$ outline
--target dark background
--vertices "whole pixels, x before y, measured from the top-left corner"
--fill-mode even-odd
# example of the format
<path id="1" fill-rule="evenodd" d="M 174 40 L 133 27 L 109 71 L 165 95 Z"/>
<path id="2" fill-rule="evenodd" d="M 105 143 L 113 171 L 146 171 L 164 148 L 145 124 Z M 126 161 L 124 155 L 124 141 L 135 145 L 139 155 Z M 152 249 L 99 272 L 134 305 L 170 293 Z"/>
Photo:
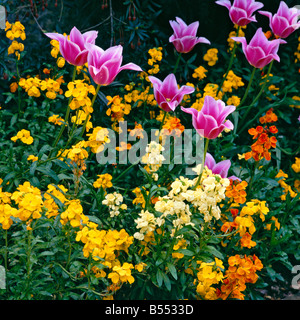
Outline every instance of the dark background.
<path id="1" fill-rule="evenodd" d="M 37 68 L 44 59 L 48 60 L 50 46 L 48 38 L 42 32 L 50 32 L 69 33 L 74 25 L 81 31 L 95 30 L 99 32 L 96 44 L 105 49 L 111 45 L 120 44 L 124 45 L 125 60 L 134 58 L 135 63 L 139 59 L 144 60 L 145 54 L 151 46 L 162 45 L 168 50 L 173 50 L 173 46 L 167 41 L 173 32 L 168 20 L 175 20 L 176 16 L 180 17 L 188 24 L 198 20 L 200 24 L 197 35 L 207 37 L 211 42 L 213 46 L 226 46 L 229 32 L 233 30 L 233 26 L 228 14 L 227 8 L 217 5 L 214 0 L 110 0 L 46 0 L 42 1 L 32 0 L 0 0 L 0 4 L 4 5 L 7 10 L 8 22 L 14 22 L 17 18 L 25 25 L 27 38 L 24 43 L 26 48 L 33 60 L 38 61 Z M 262 26 L 264 31 L 268 30 L 268 18 L 256 13 L 258 23 L 251 23 L 247 29 L 248 33 L 254 32 L 258 26 Z M 281 0 L 265 0 L 263 9 L 275 13 Z M 2 54 L 7 47 L 4 30 L 0 30 L 1 47 L 0 58 L 4 59 Z M 299 1 L 291 0 L 285 0 L 289 7 L 299 4 Z M 201 50 L 199 45 L 195 50 Z M 208 50 L 206 46 L 203 50 Z"/>

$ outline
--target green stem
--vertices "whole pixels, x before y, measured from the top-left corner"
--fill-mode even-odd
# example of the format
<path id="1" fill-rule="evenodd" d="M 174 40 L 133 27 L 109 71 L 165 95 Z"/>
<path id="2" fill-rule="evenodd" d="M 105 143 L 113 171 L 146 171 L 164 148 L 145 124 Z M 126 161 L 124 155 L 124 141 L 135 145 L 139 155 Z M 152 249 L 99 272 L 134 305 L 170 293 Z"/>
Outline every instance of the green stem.
<path id="1" fill-rule="evenodd" d="M 22 102 L 20 92 L 21 89 L 19 85 L 20 77 L 19 69 L 18 64 L 18 59 L 16 56 L 16 72 L 17 76 L 18 90 L 17 88 L 18 92 L 18 115 L 20 118 L 21 114 L 21 104 Z"/>
<path id="2" fill-rule="evenodd" d="M 112 182 L 114 185 L 116 181 L 117 181 L 125 174 L 137 164 L 140 162 L 138 161 L 135 163 L 134 163 L 124 171 L 115 179 L 114 178 Z"/>
<path id="3" fill-rule="evenodd" d="M 252 106 L 256 103 L 264 91 L 266 84 L 268 83 L 270 72 L 272 68 L 274 60 L 273 59 L 269 66 L 266 78 L 264 83 L 261 88 L 260 92 L 258 94 L 252 102 L 248 107 L 240 123 L 241 127 L 243 125 L 250 111 Z M 241 102 L 240 106 L 242 104 Z"/>
<path id="4" fill-rule="evenodd" d="M 28 230 L 27 237 L 28 235 L 27 242 L 27 248 L 26 252 L 27 256 L 26 267 L 27 272 L 26 287 L 26 293 L 29 288 L 30 283 L 31 265 L 31 238 L 32 230 Z"/>
<path id="5" fill-rule="evenodd" d="M 182 53 L 179 53 L 176 63 L 173 70 L 173 74 L 175 74 L 177 70 L 179 63 L 179 62 L 181 58 Z"/>
<path id="6" fill-rule="evenodd" d="M 167 113 L 167 112 L 163 110 L 164 112 L 163 118 L 161 124 L 160 125 L 159 132 L 160 132 L 164 123 Z"/>
<path id="7" fill-rule="evenodd" d="M 253 173 L 250 179 L 249 186 L 247 190 L 247 194 L 250 195 L 250 193 L 253 183 L 256 169 L 258 168 L 259 162 L 260 161 L 256 161 L 254 166 Z"/>
<path id="8" fill-rule="evenodd" d="M 235 40 L 230 60 L 227 70 L 224 76 L 223 77 L 222 81 L 219 87 L 218 88 L 216 95 L 217 97 L 225 81 L 226 80 L 233 63 L 237 46 L 237 42 Z M 238 26 L 236 35 L 238 38 L 239 34 L 240 26 Z"/>
<path id="9" fill-rule="evenodd" d="M 7 275 L 8 267 L 8 244 L 7 231 L 6 229 L 4 234 L 5 240 L 5 246 L 4 261 L 5 271 Z"/>
<path id="10" fill-rule="evenodd" d="M 82 137 L 85 131 L 86 126 L 89 118 L 90 113 L 88 113 L 85 120 L 80 134 L 79 137 L 80 138 Z M 102 85 L 98 85 L 96 89 L 95 95 L 94 96 L 91 102 L 91 104 L 90 108 L 92 108 L 94 104 L 96 98 L 98 94 L 99 90 L 101 86 Z"/>
<path id="11" fill-rule="evenodd" d="M 72 96 L 69 97 L 68 106 L 66 112 L 64 121 L 66 123 L 61 125 L 61 129 L 58 135 L 53 144 L 53 148 L 55 148 L 59 141 L 65 129 L 66 125 L 68 122 L 68 120 L 70 112 L 70 104 L 72 100 Z M 74 68 L 72 78 L 72 82 L 74 82 L 76 74 L 76 66 L 74 66 Z M 51 157 L 53 149 L 49 154 L 48 159 Z"/>
<path id="12" fill-rule="evenodd" d="M 198 179 L 194 187 L 192 188 L 195 190 L 199 184 L 201 180 L 204 167 L 205 160 L 207 151 L 208 149 L 209 140 L 210 139 L 206 138 L 203 157 L 202 161 L 201 170 L 201 171 L 199 175 Z"/>
<path id="13" fill-rule="evenodd" d="M 255 66 L 252 71 L 248 85 L 245 93 L 238 107 L 240 107 L 245 101 L 247 97 L 253 81 L 256 69 Z"/>

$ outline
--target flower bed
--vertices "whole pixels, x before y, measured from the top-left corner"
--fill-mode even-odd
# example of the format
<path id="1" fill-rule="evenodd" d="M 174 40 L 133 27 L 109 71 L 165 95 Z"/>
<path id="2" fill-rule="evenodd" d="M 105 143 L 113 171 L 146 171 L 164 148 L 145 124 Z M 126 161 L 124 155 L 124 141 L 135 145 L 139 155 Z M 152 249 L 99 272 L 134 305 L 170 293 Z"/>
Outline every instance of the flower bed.
<path id="1" fill-rule="evenodd" d="M 164 47 L 150 47 L 144 68 L 132 62 L 123 64 L 123 47 L 118 44 L 105 50 L 96 45 L 97 31 L 80 32 L 75 26 L 68 34 L 45 33 L 51 44 L 48 63 L 36 74 L 25 68 L 26 54 L 26 27 L 19 21 L 6 23 L 7 53 L 14 63 L 13 71 L 7 70 L 10 89 L 0 110 L 1 135 L 0 148 L 0 262 L 5 274 L 5 286 L 0 287 L 1 298 L 8 299 L 197 299 L 201 300 L 232 299 L 262 299 L 268 297 L 272 287 L 281 285 L 296 290 L 293 269 L 299 259 L 299 193 L 300 189 L 299 126 L 299 79 L 300 39 L 296 38 L 299 11 L 281 2 L 276 14 L 258 11 L 270 19 L 270 31 L 255 27 L 255 13 L 264 5 L 253 0 L 235 1 L 222 0 L 215 3 L 227 7 L 234 27 L 228 38 L 227 51 L 221 52 L 204 37 L 197 37 L 199 22 L 187 24 L 179 17 L 170 22 L 170 45 L 174 45 L 175 64 L 168 63 Z M 186 57 L 196 46 L 206 48 L 202 64 L 193 68 L 188 82 L 182 83 L 184 67 L 193 57 L 186 62 Z M 288 63 L 288 56 L 278 50 L 288 46 L 292 36 L 298 41 L 287 73 L 279 67 Z M 249 23 L 257 30 L 251 38 L 247 33 Z M 121 86 L 117 78 L 126 73 L 127 79 Z M 226 65 L 217 64 L 221 55 L 225 57 Z M 281 71 L 289 74 L 289 80 L 281 75 Z"/>

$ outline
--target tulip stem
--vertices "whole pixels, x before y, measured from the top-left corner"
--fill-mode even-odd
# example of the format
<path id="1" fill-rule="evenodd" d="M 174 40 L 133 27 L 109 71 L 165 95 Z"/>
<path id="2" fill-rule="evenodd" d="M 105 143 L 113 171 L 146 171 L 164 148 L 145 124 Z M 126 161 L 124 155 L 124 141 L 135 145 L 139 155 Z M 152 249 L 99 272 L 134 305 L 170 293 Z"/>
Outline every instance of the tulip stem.
<path id="1" fill-rule="evenodd" d="M 59 141 L 63 133 L 67 123 L 68 123 L 68 120 L 70 112 L 70 104 L 72 100 L 72 96 L 69 97 L 68 105 L 65 116 L 64 122 L 66 122 L 61 125 L 61 129 L 52 147 L 55 148 Z M 72 78 L 72 82 L 74 82 L 76 75 L 76 66 L 74 66 L 74 68 Z M 49 154 L 48 159 L 51 157 L 53 149 L 52 149 Z"/>
<path id="2" fill-rule="evenodd" d="M 201 180 L 203 172 L 204 166 L 206 155 L 208 148 L 209 140 L 210 139 L 206 138 L 205 144 L 203 157 L 201 166 L 200 170 L 201 170 L 199 175 L 198 178 L 198 179 L 194 187 L 193 186 L 194 191 L 198 186 Z"/>
<path id="3" fill-rule="evenodd" d="M 87 115 L 82 128 L 81 132 L 79 136 L 79 138 L 82 137 L 83 134 L 85 130 L 89 117 L 90 113 L 87 113 Z M 98 84 L 96 89 L 95 94 L 91 102 L 91 104 L 90 108 L 92 108 L 96 99 L 97 96 L 100 88 L 102 86 Z"/>
<path id="4" fill-rule="evenodd" d="M 252 102 L 248 107 L 240 123 L 241 127 L 243 125 L 250 111 L 252 106 L 256 103 L 264 91 L 266 85 L 268 81 L 269 77 L 272 67 L 274 61 L 273 59 L 269 66 L 266 78 L 264 83 L 261 88 L 260 92 L 258 94 Z"/>
<path id="5" fill-rule="evenodd" d="M 245 101 L 247 97 L 253 81 L 256 70 L 255 66 L 252 71 L 248 85 L 245 93 L 238 107 L 240 107 Z"/>
<path id="6" fill-rule="evenodd" d="M 160 132 L 163 126 L 167 113 L 165 110 L 164 113 L 162 121 L 160 125 L 159 132 Z"/>
<path id="7" fill-rule="evenodd" d="M 173 70 L 173 74 L 175 74 L 177 70 L 179 63 L 179 62 L 181 58 L 182 53 L 180 52 L 177 59 L 176 63 Z"/>
<path id="8" fill-rule="evenodd" d="M 235 40 L 230 60 L 227 70 L 224 76 L 223 77 L 222 81 L 219 87 L 218 88 L 216 95 L 217 97 L 225 81 L 226 80 L 233 63 L 237 46 L 237 42 Z M 238 26 L 236 35 L 237 37 L 239 36 L 240 26 Z"/>

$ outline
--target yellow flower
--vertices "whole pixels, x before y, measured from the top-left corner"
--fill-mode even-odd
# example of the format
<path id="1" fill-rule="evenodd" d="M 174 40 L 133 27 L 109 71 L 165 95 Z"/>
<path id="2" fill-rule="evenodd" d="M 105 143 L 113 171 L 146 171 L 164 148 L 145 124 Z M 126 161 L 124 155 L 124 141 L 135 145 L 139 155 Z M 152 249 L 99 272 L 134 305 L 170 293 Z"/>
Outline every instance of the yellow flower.
<path id="1" fill-rule="evenodd" d="M 299 173 L 300 171 L 300 158 L 295 157 L 297 158 L 295 158 L 295 163 L 291 166 L 293 170 L 297 173 Z"/>
<path id="2" fill-rule="evenodd" d="M 209 66 L 214 66 L 218 60 L 218 55 L 217 57 L 218 51 L 218 49 L 214 48 L 210 49 L 209 49 L 206 53 L 203 58 L 207 62 Z"/>
<path id="3" fill-rule="evenodd" d="M 58 67 L 61 68 L 63 68 L 65 64 L 65 59 L 63 57 L 59 57 L 57 60 L 57 62 L 56 62 Z"/>
<path id="4" fill-rule="evenodd" d="M 64 119 L 60 117 L 58 116 L 60 115 L 53 115 L 48 118 L 48 122 L 51 122 L 55 124 L 55 125 L 59 125 L 59 126 L 63 124 L 64 123 Z"/>
<path id="5" fill-rule="evenodd" d="M 23 142 L 23 143 L 28 144 L 28 145 L 33 143 L 33 139 L 30 135 L 30 131 L 23 129 L 22 130 L 18 132 L 16 136 L 12 137 L 11 140 L 15 142 L 19 139 Z"/>
<path id="6" fill-rule="evenodd" d="M 29 155 L 27 158 L 27 161 L 31 161 L 34 162 L 38 160 L 38 157 L 37 157 L 33 155 Z"/>
<path id="7" fill-rule="evenodd" d="M 101 187 L 105 190 L 107 188 L 111 188 L 113 185 L 111 181 L 112 180 L 112 176 L 110 174 L 106 173 L 107 174 L 98 175 L 98 179 L 93 183 L 93 185 L 95 188 L 99 188 Z"/>
<path id="8" fill-rule="evenodd" d="M 203 66 L 199 66 L 199 67 L 195 69 L 193 74 L 192 75 L 193 78 L 198 78 L 200 80 L 204 79 L 206 76 L 206 74 L 205 73 L 209 70 L 206 70 Z"/>

